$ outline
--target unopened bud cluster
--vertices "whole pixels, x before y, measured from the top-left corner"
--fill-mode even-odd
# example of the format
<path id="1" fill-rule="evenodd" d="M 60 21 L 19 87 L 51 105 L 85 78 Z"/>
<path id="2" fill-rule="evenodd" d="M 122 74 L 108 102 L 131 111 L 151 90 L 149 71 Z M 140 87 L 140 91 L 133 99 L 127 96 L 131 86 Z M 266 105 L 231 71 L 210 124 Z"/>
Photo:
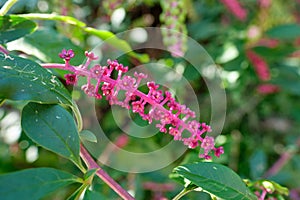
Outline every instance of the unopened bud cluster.
<path id="1" fill-rule="evenodd" d="M 163 36 L 163 42 L 164 44 L 174 57 L 182 57 L 186 51 L 187 47 L 186 42 L 187 44 L 187 29 L 185 24 L 186 14 L 186 9 L 184 9 L 184 1 L 182 0 L 174 1 L 176 0 L 164 0 L 166 1 L 161 1 L 162 10 L 163 10 L 162 14 L 160 16 L 160 20 L 162 24 L 161 29 L 162 27 L 161 31 Z"/>
<path id="2" fill-rule="evenodd" d="M 160 132 L 167 133 L 173 136 L 173 139 L 181 141 L 190 148 L 195 148 L 199 146 L 203 149 L 203 153 L 200 154 L 200 157 L 208 159 L 212 157 L 208 153 L 213 150 L 218 158 L 223 152 L 223 147 L 216 148 L 214 138 L 209 136 L 205 136 L 207 132 L 211 131 L 211 127 L 204 123 L 200 123 L 192 118 L 196 117 L 194 112 L 184 105 L 178 103 L 169 91 L 163 91 L 159 89 L 160 86 L 153 81 L 147 82 L 148 92 L 144 93 L 138 90 L 139 87 L 142 80 L 147 78 L 146 74 L 135 72 L 133 76 L 125 75 L 129 68 L 115 61 L 108 60 L 106 66 L 102 66 L 97 64 L 90 68 L 88 67 L 92 60 L 96 60 L 98 58 L 91 52 L 85 52 L 87 59 L 85 63 L 77 67 L 69 65 L 69 61 L 74 55 L 73 50 L 64 50 L 58 55 L 65 60 L 65 65 L 53 65 L 50 67 L 63 69 L 73 72 L 70 74 L 65 75 L 66 83 L 74 85 L 77 84 L 78 77 L 82 76 L 87 78 L 87 83 L 80 88 L 89 96 L 99 99 L 103 97 L 112 105 L 118 105 L 131 110 L 135 113 L 139 114 L 142 118 L 150 123 L 154 121 L 158 121 L 156 126 Z M 113 72 L 116 72 L 117 76 L 116 78 L 111 77 Z M 188 136 L 182 136 L 184 131 L 188 133 Z"/>

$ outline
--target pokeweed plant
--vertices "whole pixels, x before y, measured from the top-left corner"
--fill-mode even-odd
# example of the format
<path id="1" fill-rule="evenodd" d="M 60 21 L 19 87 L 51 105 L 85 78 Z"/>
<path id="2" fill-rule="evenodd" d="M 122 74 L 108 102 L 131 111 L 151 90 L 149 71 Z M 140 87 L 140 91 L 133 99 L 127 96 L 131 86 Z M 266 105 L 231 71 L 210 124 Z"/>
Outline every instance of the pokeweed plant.
<path id="1" fill-rule="evenodd" d="M 99 166 L 81 142 L 80 140 L 94 138 L 93 135 L 84 136 L 83 123 L 79 109 L 68 91 L 56 76 L 47 69 L 52 68 L 66 70 L 71 73 L 65 75 L 66 84 L 76 85 L 79 77 L 86 77 L 87 83 L 80 87 L 90 97 L 100 99 L 104 97 L 111 105 L 118 105 L 131 110 L 150 123 L 155 120 L 159 122 L 156 126 L 160 132 L 168 133 L 188 147 L 193 149 L 199 146 L 203 153 L 198 154 L 200 158 L 211 159 L 211 150 L 218 157 L 225 152 L 223 147 L 215 147 L 215 138 L 205 135 L 212 130 L 209 125 L 194 120 L 196 114 L 184 105 L 178 103 L 170 92 L 160 90 L 159 85 L 151 81 L 147 83 L 148 92 L 144 93 L 139 90 L 140 82 L 146 78 L 148 74 L 136 73 L 132 76 L 127 75 L 128 68 L 116 60 L 108 60 L 106 66 L 96 65 L 90 66 L 91 61 L 98 59 L 93 52 L 85 52 L 86 62 L 78 66 L 71 65 L 70 61 L 75 55 L 72 49 L 63 49 L 59 56 L 64 60 L 65 64 L 53 63 L 47 63 L 39 64 L 31 60 L 13 54 L 5 48 L 6 43 L 15 40 L 33 32 L 37 29 L 37 25 L 30 19 L 47 20 L 58 20 L 80 27 L 87 33 L 103 38 L 114 37 L 112 44 L 125 51 L 130 50 L 130 46 L 126 42 L 117 38 L 112 33 L 91 28 L 71 17 L 45 14 L 5 15 L 15 1 L 9 1 L 1 8 L 0 25 L 0 91 L 1 105 L 7 99 L 15 101 L 23 101 L 28 103 L 23 108 L 21 121 L 22 129 L 29 138 L 38 145 L 59 155 L 73 162 L 82 172 L 82 177 L 57 169 L 45 167 L 28 169 L 6 174 L 0 176 L 0 198 L 5 200 L 14 199 L 40 199 L 62 187 L 76 183 L 80 185 L 68 199 L 100 199 L 104 197 L 92 188 L 94 179 L 98 177 L 104 182 L 123 199 L 135 199 L 132 195 Z M 274 182 L 268 181 L 254 182 L 248 181 L 244 182 L 237 174 L 227 167 L 213 162 L 198 162 L 186 164 L 176 167 L 170 177 L 184 186 L 183 190 L 172 199 L 178 199 L 192 191 L 200 191 L 208 193 L 214 199 L 218 198 L 227 199 L 264 199 L 268 193 L 274 193 L 278 196 L 286 195 L 288 191 Z M 143 62 L 147 62 L 147 57 L 133 52 L 129 54 Z M 188 137 L 182 136 L 183 130 L 190 133 Z M 112 77 L 113 72 L 117 72 L 117 78 Z M 119 95 L 120 91 L 124 91 L 126 96 Z M 97 81 L 94 85 L 92 80 Z"/>

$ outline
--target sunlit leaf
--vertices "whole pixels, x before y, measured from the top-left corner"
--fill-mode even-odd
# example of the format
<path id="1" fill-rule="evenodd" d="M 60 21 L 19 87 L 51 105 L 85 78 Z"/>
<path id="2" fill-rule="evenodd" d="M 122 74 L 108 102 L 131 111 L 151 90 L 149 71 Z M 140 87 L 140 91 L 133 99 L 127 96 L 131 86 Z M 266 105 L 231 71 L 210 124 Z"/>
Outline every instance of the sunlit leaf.
<path id="1" fill-rule="evenodd" d="M 253 200 L 257 199 L 255 195 L 251 193 L 249 189 L 247 188 L 245 184 L 239 176 L 229 168 L 225 166 L 219 164 L 206 162 L 199 162 L 201 163 L 196 163 L 179 166 L 174 169 L 174 172 L 178 174 L 182 178 L 183 178 L 187 188 L 191 184 L 202 188 L 204 190 L 218 197 L 228 200 Z M 187 181 L 189 182 L 187 185 Z"/>
<path id="2" fill-rule="evenodd" d="M 31 33 L 36 30 L 37 24 L 32 21 L 22 17 L 14 15 L 6 15 L 4 16 L 0 16 L 0 44 L 3 44 L 17 39 Z"/>
<path id="3" fill-rule="evenodd" d="M 56 153 L 79 164 L 80 162 L 79 151 L 80 145 L 79 138 L 76 126 L 73 117 L 63 108 L 59 105 L 50 105 L 34 103 L 31 102 L 24 107 L 22 114 L 22 122 L 21 120 L 22 127 L 28 137 L 32 139 L 33 141 L 47 149 Z"/>

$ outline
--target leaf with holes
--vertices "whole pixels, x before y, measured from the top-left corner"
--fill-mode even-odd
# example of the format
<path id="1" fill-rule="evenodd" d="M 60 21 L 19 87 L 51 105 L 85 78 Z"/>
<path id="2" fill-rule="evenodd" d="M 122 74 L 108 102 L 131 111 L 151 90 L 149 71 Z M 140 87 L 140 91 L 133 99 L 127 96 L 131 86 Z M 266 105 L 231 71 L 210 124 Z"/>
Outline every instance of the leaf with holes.
<path id="1" fill-rule="evenodd" d="M 60 155 L 69 159 L 78 164 L 80 164 L 80 159 L 79 154 L 80 144 L 78 132 L 73 118 L 66 110 L 59 105 L 52 105 L 40 104 L 31 102 L 25 106 L 22 112 L 22 118 L 21 122 L 23 130 L 27 135 L 30 138 L 35 142 L 43 147 Z"/>
<path id="2" fill-rule="evenodd" d="M 49 168 L 37 168 L 33 169 L 29 169 L 11 173 L 2 175 L 0 175 L 0 192 L 1 200 L 13 200 L 17 199 L 28 200 L 38 200 L 52 192 L 56 190 L 71 184 L 74 183 L 82 182 L 81 179 L 69 173 L 55 169 Z"/>
<path id="3" fill-rule="evenodd" d="M 12 41 L 22 37 L 35 31 L 37 26 L 34 22 L 25 18 L 19 16 L 13 15 L 6 15 L 4 16 L 0 16 L 0 44 L 4 44 L 10 41 Z"/>
<path id="4" fill-rule="evenodd" d="M 14 100 L 29 100 L 44 103 L 58 103 L 72 105 L 72 100 L 71 96 L 63 84 L 59 81 L 57 77 L 52 74 L 47 70 L 41 67 L 41 66 L 34 62 L 26 59 L 11 55 L 6 55 L 0 52 L 0 98 L 4 98 Z"/>
<path id="5" fill-rule="evenodd" d="M 257 198 L 246 186 L 245 184 L 239 176 L 229 168 L 225 166 L 219 164 L 206 162 L 196 163 L 179 166 L 174 169 L 174 173 L 179 175 L 183 179 L 186 184 L 184 185 L 187 187 L 190 185 L 195 185 L 201 188 L 209 193 L 226 200 L 256 200 Z"/>

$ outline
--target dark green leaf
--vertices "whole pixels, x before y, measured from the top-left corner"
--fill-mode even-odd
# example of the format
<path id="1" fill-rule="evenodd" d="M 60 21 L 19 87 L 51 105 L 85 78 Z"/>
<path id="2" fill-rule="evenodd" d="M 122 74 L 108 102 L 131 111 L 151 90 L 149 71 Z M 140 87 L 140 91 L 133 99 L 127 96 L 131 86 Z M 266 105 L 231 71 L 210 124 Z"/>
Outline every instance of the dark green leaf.
<path id="1" fill-rule="evenodd" d="M 266 155 L 263 150 L 257 149 L 250 158 L 249 163 L 250 161 L 250 169 L 251 177 L 254 179 L 256 179 L 262 176 L 266 169 L 267 165 L 267 160 Z"/>
<path id="2" fill-rule="evenodd" d="M 64 49 L 71 49 L 75 52 L 75 57 L 71 59 L 71 64 L 77 65 L 82 64 L 85 58 L 84 52 L 85 51 L 78 46 L 73 44 L 70 39 L 60 34 L 53 29 L 47 28 L 41 28 L 32 34 L 13 42 L 9 43 L 8 46 L 10 50 L 16 50 L 24 52 L 29 55 L 33 55 L 44 62 L 63 63 L 63 59 L 62 59 L 57 55 Z"/>
<path id="3" fill-rule="evenodd" d="M 2 44 L 15 40 L 28 34 L 33 32 L 36 28 L 36 24 L 32 21 L 25 18 L 14 15 L 7 15 L 3 16 L 0 16 L 0 44 Z"/>
<path id="4" fill-rule="evenodd" d="M 300 37 L 300 25 L 298 24 L 283 24 L 285 25 L 280 25 L 273 28 L 267 31 L 266 33 L 269 37 L 279 39 L 288 40 L 292 40 L 298 38 L 296 37 Z"/>
<path id="5" fill-rule="evenodd" d="M 206 162 L 200 163 L 188 164 L 176 167 L 174 170 L 174 172 L 179 174 L 184 179 L 191 182 L 188 184 L 193 184 L 199 186 L 204 190 L 218 197 L 228 200 L 253 200 L 257 199 L 255 195 L 251 193 L 249 189 L 247 188 L 245 184 L 239 176 L 229 168 L 219 164 Z"/>
<path id="6" fill-rule="evenodd" d="M 54 191 L 58 189 L 66 186 L 73 183 L 80 182 L 82 181 L 79 178 L 71 174 L 58 170 L 50 168 L 37 168 L 33 169 L 29 169 L 7 174 L 3 175 L 0 175 L 0 194 L 1 200 L 14 200 L 18 199 L 27 200 L 37 200 Z"/>
<path id="7" fill-rule="evenodd" d="M 2 53 L 0 53 L 0 98 L 5 98 L 13 100 L 28 100 L 46 103 L 53 103 L 72 104 L 72 99 L 69 93 L 58 79 L 47 70 L 41 67 L 41 66 L 34 62 L 26 59 L 11 55 L 5 55 Z"/>
<path id="8" fill-rule="evenodd" d="M 85 140 L 91 142 L 97 143 L 97 138 L 91 131 L 87 130 L 83 130 L 79 133 L 80 139 Z"/>
<path id="9" fill-rule="evenodd" d="M 54 152 L 75 162 L 76 163 L 80 163 L 79 152 L 80 145 L 79 138 L 76 126 L 74 120 L 71 115 L 63 108 L 59 105 L 49 105 L 33 103 L 31 102 L 24 107 L 22 114 L 22 118 L 21 122 L 23 130 L 24 130 L 28 137 L 38 144 L 49 150 Z"/>
<path id="10" fill-rule="evenodd" d="M 84 200 L 96 200 L 94 199 L 101 200 L 105 200 L 110 198 L 107 198 L 101 194 L 94 191 L 88 190 L 87 189 L 84 196 Z"/>

